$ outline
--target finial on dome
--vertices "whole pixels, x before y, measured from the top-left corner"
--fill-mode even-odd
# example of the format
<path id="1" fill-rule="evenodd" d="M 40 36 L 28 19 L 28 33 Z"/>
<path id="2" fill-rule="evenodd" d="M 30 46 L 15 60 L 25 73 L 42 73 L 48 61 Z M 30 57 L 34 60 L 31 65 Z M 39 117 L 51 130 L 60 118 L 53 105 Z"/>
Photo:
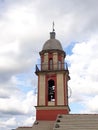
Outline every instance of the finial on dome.
<path id="1" fill-rule="evenodd" d="M 52 28 L 52 32 L 50 32 L 50 39 L 55 39 L 55 31 L 54 26 L 54 22 L 53 20 Z"/>
<path id="2" fill-rule="evenodd" d="M 53 32 L 55 31 L 54 26 L 54 20 L 53 22 L 53 26 L 52 24 Z"/>

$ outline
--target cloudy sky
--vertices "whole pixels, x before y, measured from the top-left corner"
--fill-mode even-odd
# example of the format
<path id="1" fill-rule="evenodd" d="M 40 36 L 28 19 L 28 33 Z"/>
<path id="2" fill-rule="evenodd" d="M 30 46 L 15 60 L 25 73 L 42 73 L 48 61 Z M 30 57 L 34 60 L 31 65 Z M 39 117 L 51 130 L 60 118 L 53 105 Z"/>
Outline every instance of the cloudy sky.
<path id="1" fill-rule="evenodd" d="M 69 82 L 69 105 L 71 109 L 71 113 L 98 113 L 98 1 L 96 0 L 0 0 L 0 130 L 10 130 L 19 126 L 28 126 L 32 125 L 35 118 L 35 110 L 37 89 L 37 77 L 34 73 L 35 69 L 35 64 L 39 63 L 39 56 L 38 52 L 41 51 L 43 45 L 45 41 L 49 39 L 49 32 L 52 31 L 52 22 L 55 21 L 56 38 L 60 40 L 64 49 L 67 54 L 66 60 L 69 66 L 70 75 L 71 79 Z"/>

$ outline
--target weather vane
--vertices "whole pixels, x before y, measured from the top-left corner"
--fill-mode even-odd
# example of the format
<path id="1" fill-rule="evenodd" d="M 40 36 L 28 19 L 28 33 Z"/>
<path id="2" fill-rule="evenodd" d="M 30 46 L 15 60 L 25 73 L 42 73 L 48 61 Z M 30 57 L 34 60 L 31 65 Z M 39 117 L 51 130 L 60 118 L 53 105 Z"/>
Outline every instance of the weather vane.
<path id="1" fill-rule="evenodd" d="M 54 22 L 53 20 L 53 26 L 52 24 L 53 33 L 55 31 L 54 26 Z"/>

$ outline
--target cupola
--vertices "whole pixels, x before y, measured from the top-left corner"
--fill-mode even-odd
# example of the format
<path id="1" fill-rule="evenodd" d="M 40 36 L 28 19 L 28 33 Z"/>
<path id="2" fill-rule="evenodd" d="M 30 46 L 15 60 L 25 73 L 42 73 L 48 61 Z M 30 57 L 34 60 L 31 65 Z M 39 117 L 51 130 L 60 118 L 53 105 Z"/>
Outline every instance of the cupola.
<path id="1" fill-rule="evenodd" d="M 42 51 L 47 50 L 59 50 L 63 51 L 62 45 L 61 44 L 59 40 L 55 39 L 56 32 L 55 34 L 54 30 L 53 32 L 50 32 L 50 39 L 48 40 L 44 43 Z"/>

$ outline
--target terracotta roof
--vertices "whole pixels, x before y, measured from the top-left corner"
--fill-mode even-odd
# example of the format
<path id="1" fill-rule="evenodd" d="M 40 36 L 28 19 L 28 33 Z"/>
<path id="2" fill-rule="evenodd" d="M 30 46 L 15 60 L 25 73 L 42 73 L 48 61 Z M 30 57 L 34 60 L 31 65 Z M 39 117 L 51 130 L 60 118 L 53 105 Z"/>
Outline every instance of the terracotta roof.
<path id="1" fill-rule="evenodd" d="M 15 130 L 32 130 L 32 127 L 19 127 Z"/>
<path id="2" fill-rule="evenodd" d="M 20 127 L 15 130 L 52 130 L 54 125 L 54 121 L 35 121 L 32 127 Z"/>
<path id="3" fill-rule="evenodd" d="M 56 122 L 54 126 L 53 130 L 97 130 L 98 128 L 98 114 L 71 114 L 67 115 L 58 115 Z"/>
<path id="4" fill-rule="evenodd" d="M 67 115 L 58 115 L 56 121 L 35 121 L 32 127 L 20 127 L 15 130 L 98 130 L 98 114 L 69 114 Z"/>

